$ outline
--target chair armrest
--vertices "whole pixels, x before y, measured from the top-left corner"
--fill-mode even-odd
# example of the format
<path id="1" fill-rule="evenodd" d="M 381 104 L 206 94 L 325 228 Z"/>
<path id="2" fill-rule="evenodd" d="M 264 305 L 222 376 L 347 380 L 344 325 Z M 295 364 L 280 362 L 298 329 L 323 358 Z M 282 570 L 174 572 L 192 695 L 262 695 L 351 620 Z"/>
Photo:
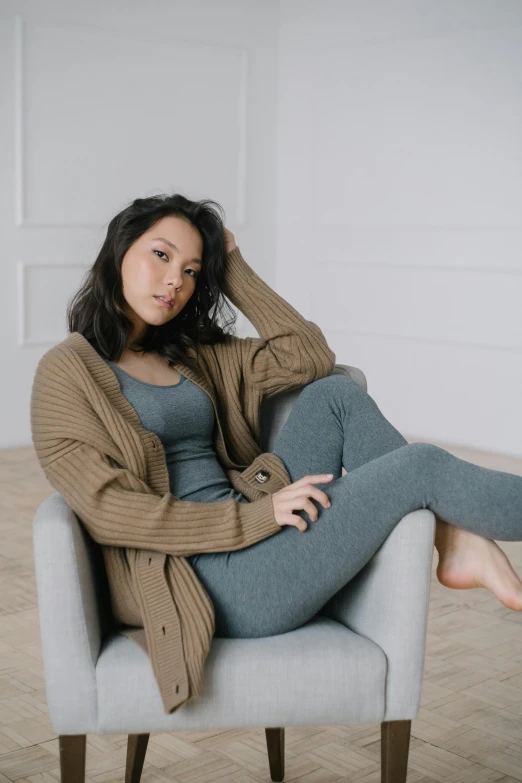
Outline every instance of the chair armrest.
<path id="1" fill-rule="evenodd" d="M 105 572 L 101 550 L 94 543 L 60 493 L 56 492 L 41 503 L 36 512 L 33 522 L 33 545 L 42 649 L 47 699 L 51 721 L 56 732 L 66 734 L 97 732 L 97 692 L 95 668 L 105 628 L 102 621 L 104 614 L 99 605 L 99 587 Z"/>
<path id="2" fill-rule="evenodd" d="M 372 558 L 354 578 L 328 601 L 320 612 L 379 645 L 386 655 L 388 666 L 386 684 L 384 721 L 414 719 L 419 711 L 424 668 L 429 598 L 431 582 L 435 523 L 435 516 L 430 509 L 419 509 L 404 516 Z"/>

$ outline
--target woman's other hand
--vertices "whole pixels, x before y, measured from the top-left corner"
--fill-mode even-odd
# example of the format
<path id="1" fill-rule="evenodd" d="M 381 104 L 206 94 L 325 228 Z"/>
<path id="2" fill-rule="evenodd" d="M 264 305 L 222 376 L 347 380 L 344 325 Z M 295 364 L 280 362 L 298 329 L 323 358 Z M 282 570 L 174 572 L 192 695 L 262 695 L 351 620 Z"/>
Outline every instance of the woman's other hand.
<path id="1" fill-rule="evenodd" d="M 318 511 L 309 498 L 314 498 L 327 509 L 332 504 L 327 494 L 313 485 L 317 483 L 322 483 L 333 480 L 332 474 L 319 474 L 317 475 L 306 475 L 299 480 L 285 487 L 271 495 L 273 505 L 275 521 L 281 526 L 288 525 L 297 527 L 303 533 L 307 528 L 307 524 L 297 512 L 301 510 L 305 511 L 313 522 L 318 520 Z"/>

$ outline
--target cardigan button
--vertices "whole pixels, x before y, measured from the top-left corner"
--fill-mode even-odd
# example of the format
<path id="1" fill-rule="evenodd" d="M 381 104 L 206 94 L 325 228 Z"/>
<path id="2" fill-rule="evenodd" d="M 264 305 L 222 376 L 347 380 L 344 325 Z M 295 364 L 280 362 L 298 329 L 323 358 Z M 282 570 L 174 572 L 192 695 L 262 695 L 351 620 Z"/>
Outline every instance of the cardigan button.
<path id="1" fill-rule="evenodd" d="M 263 483 L 267 481 L 270 476 L 270 474 L 268 470 L 262 469 L 255 476 L 255 480 L 259 482 L 259 483 Z"/>

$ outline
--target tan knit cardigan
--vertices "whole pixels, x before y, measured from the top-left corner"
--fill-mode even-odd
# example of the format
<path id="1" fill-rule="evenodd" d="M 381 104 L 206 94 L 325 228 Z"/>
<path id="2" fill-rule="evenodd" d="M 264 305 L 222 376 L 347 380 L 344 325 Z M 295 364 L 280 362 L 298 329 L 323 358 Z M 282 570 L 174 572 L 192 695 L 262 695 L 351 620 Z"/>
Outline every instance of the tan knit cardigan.
<path id="1" fill-rule="evenodd" d="M 143 428 L 137 413 L 122 393 L 116 375 L 84 336 L 76 331 L 42 355 L 36 370 L 31 394 L 31 427 L 35 452 L 49 482 L 63 497 L 96 542 L 102 547 L 111 595 L 111 607 L 120 632 L 132 639 L 149 655 L 166 715 L 186 701 L 200 695 L 205 661 L 215 629 L 213 604 L 186 557 L 193 554 L 241 550 L 282 530 L 275 519 L 271 494 L 292 483 L 282 460 L 271 452 L 262 453 L 258 442 L 261 399 L 332 374 L 336 359 L 318 325 L 305 319 L 257 275 L 235 247 L 227 256 L 223 293 L 252 323 L 261 337 L 240 338 L 229 334 L 225 343 L 199 346 L 198 374 L 180 362 L 173 366 L 208 394 L 213 404 L 217 422 L 214 449 L 232 486 L 251 501 L 243 504 L 233 499 L 204 503 L 179 499 L 170 493 L 165 453 L 158 435 Z"/>

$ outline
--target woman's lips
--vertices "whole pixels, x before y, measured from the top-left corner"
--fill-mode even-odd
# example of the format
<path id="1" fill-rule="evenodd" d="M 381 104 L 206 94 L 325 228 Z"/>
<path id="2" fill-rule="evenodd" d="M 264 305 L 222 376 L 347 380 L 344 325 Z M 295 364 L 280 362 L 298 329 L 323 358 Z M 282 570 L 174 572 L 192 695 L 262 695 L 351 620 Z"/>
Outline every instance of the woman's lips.
<path id="1" fill-rule="evenodd" d="M 156 296 L 154 296 L 154 297 L 159 304 L 166 308 L 171 309 L 172 309 L 173 305 L 173 303 L 169 304 L 158 297 Z"/>

